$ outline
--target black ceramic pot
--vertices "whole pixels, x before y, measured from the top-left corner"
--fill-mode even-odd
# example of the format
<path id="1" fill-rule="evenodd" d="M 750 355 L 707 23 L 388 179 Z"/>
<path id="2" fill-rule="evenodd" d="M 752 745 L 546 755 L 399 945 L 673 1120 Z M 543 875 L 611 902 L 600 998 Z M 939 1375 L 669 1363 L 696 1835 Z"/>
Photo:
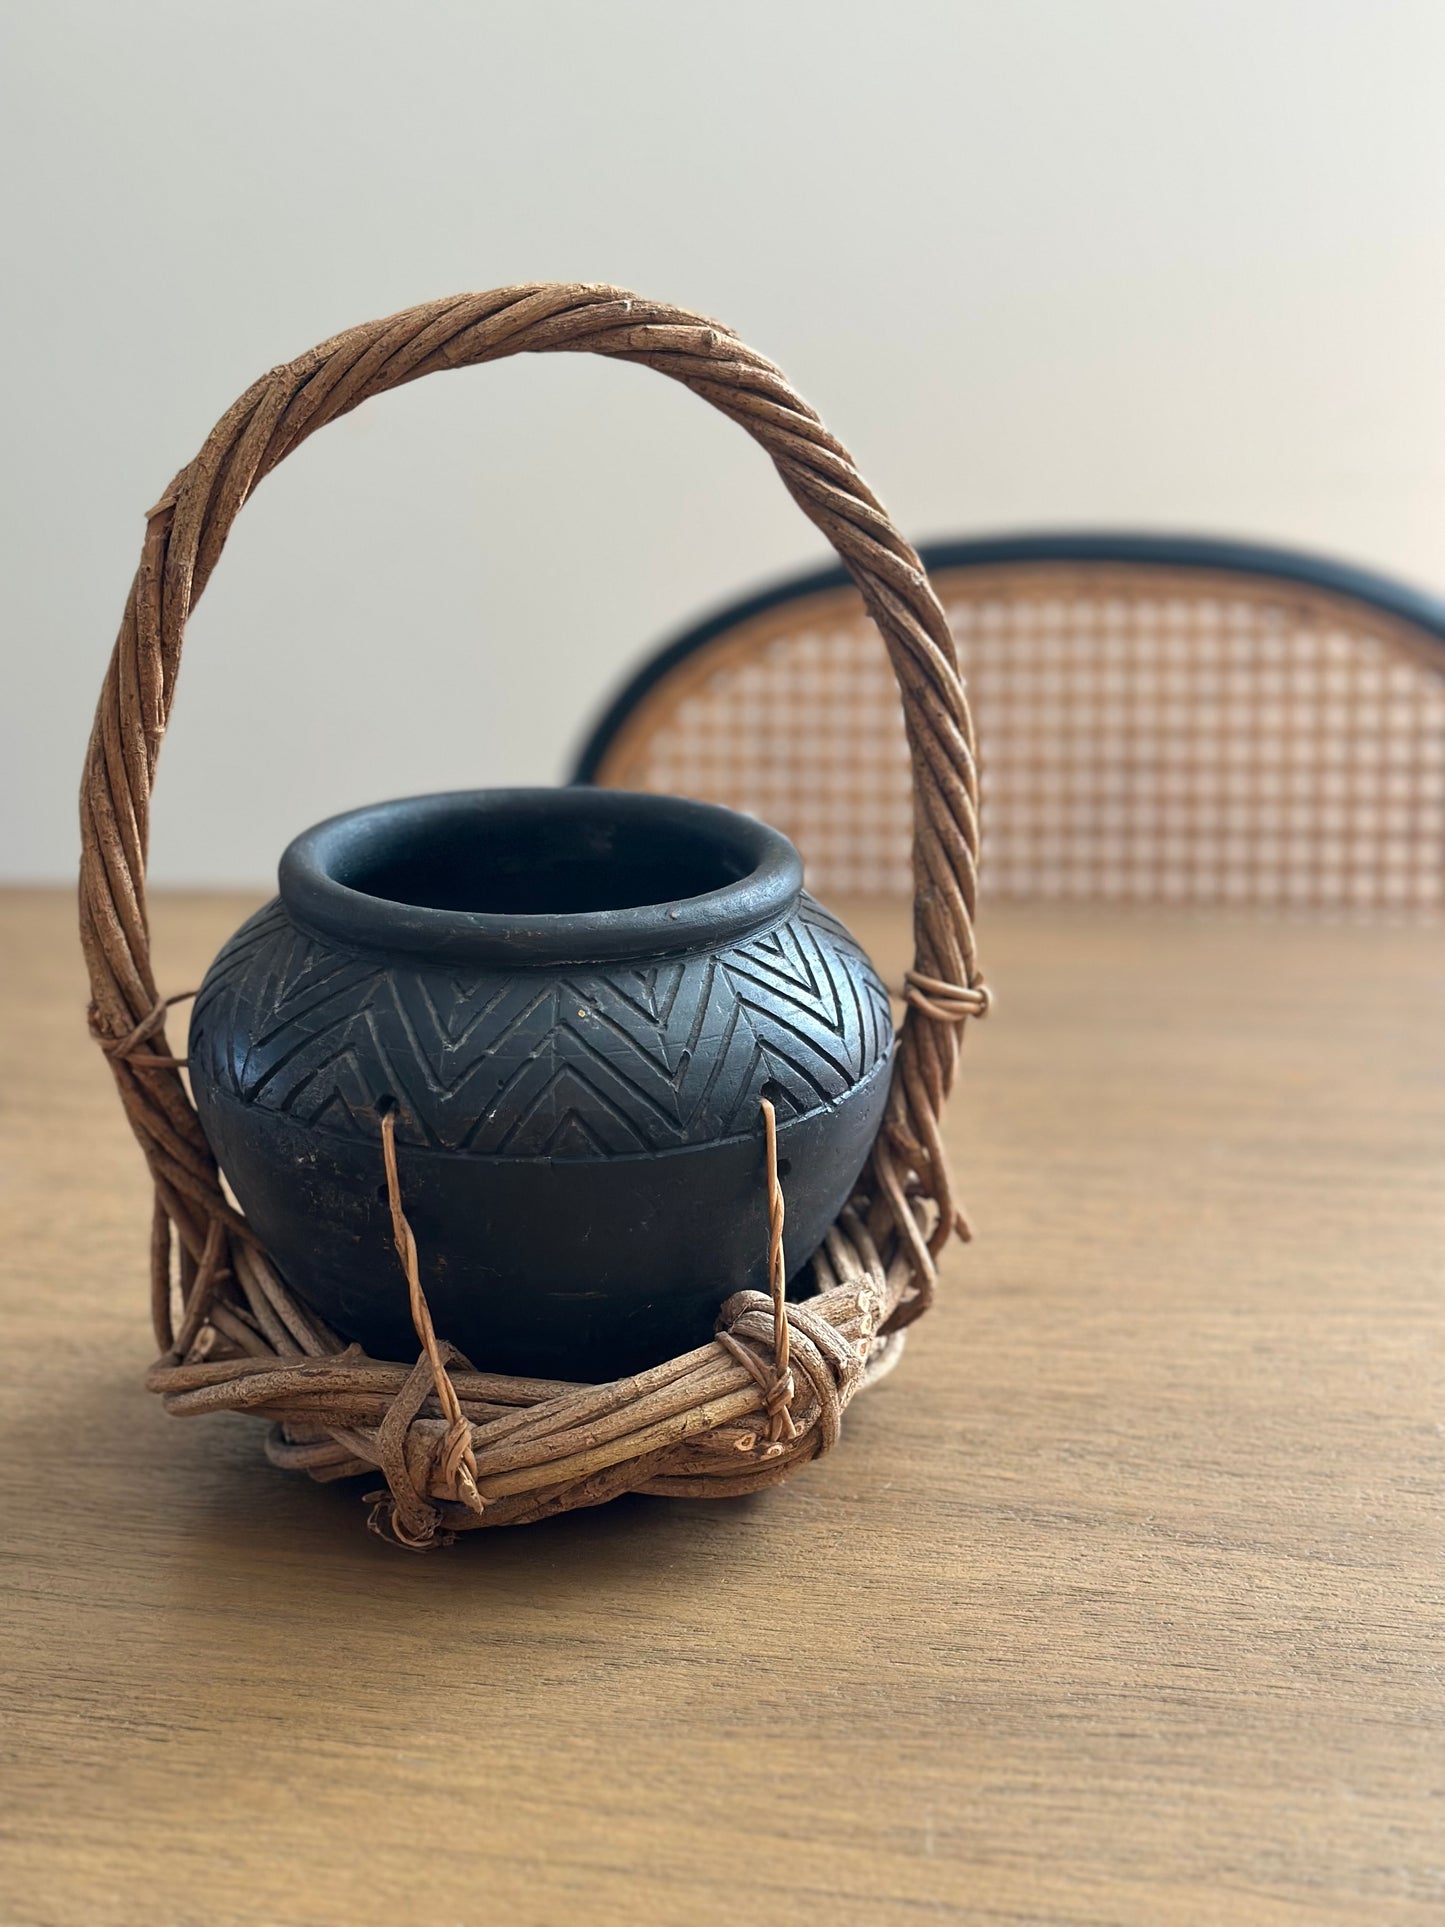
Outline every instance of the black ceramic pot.
<path id="1" fill-rule="evenodd" d="M 683 799 L 580 788 L 453 793 L 385 803 L 333 818 L 299 837 L 281 859 L 280 896 L 243 925 L 212 964 L 194 1006 L 189 1047 L 194 1096 L 208 1139 L 247 1216 L 295 1293 L 374 1355 L 407 1358 L 416 1350 L 386 1200 L 378 1113 L 395 1105 L 400 1183 L 436 1328 L 486 1369 L 590 1380 L 630 1373 L 707 1340 L 722 1300 L 741 1287 L 766 1288 L 767 1235 L 761 1097 L 776 1104 L 790 1272 L 801 1271 L 854 1185 L 881 1120 L 893 1035 L 885 987 L 847 930 L 801 890 L 801 859 L 783 835 L 748 817 Z"/>

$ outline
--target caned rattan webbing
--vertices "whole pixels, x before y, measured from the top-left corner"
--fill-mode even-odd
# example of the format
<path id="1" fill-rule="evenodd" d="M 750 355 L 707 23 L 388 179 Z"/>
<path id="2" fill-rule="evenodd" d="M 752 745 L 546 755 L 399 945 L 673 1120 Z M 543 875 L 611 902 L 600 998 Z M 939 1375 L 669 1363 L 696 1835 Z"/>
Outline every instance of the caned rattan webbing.
<path id="1" fill-rule="evenodd" d="M 1320 586 L 1215 567 L 1036 559 L 934 567 L 931 578 L 947 612 L 981 734 L 981 877 L 990 896 L 1255 905 L 1363 916 L 1440 914 L 1445 908 L 1445 646 L 1398 615 Z M 907 894 L 910 880 L 911 785 L 908 748 L 858 595 L 846 586 L 783 600 L 719 629 L 648 688 L 617 729 L 596 772 L 599 782 L 635 789 L 679 790 L 763 816 L 795 840 L 819 893 Z"/>
<path id="2" fill-rule="evenodd" d="M 161 1355 L 148 1380 L 174 1413 L 240 1409 L 274 1420 L 269 1457 L 327 1480 L 379 1467 L 389 1487 L 374 1520 L 402 1544 L 425 1547 L 459 1527 L 527 1521 L 631 1491 L 715 1497 L 763 1487 L 832 1445 L 852 1393 L 895 1358 L 904 1327 L 931 1303 L 940 1247 L 964 1226 L 940 1138 L 939 1117 L 954 1080 L 965 1018 L 986 1008 L 973 938 L 978 830 L 973 730 L 947 622 L 919 561 L 831 436 L 778 370 L 713 321 L 604 286 L 538 285 L 453 297 L 354 329 L 269 372 L 242 396 L 149 513 L 141 559 L 100 699 L 82 786 L 81 932 L 93 990 L 90 1019 L 153 1177 L 152 1310 Z M 843 559 L 884 639 L 898 686 L 915 777 L 915 989 L 900 1033 L 886 1118 L 858 1191 L 813 1262 L 818 1293 L 802 1303 L 745 1291 L 721 1307 L 719 1340 L 631 1379 L 590 1387 L 495 1375 L 458 1358 L 439 1333 L 415 1363 L 374 1361 L 342 1343 L 291 1295 L 226 1195 L 165 1034 L 164 1007 L 151 971 L 144 885 L 150 798 L 189 614 L 208 581 L 236 515 L 258 482 L 311 433 L 368 398 L 426 374 L 524 352 L 592 352 L 642 363 L 681 382 L 747 430 L 769 453 L 790 493 Z M 377 1172 L 386 1164 L 399 1243 L 405 1249 L 404 1206 L 380 1135 Z"/>

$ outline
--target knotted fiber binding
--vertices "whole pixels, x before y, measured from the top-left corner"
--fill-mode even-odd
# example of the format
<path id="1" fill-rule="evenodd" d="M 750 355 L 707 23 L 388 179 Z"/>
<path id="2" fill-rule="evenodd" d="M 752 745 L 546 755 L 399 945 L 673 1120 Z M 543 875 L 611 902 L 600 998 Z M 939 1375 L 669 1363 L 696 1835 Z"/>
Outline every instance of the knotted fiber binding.
<path id="1" fill-rule="evenodd" d="M 273 1420 L 267 1456 L 322 1481 L 382 1470 L 384 1529 L 399 1543 L 436 1544 L 456 1529 L 533 1520 L 630 1491 L 719 1497 L 761 1488 L 833 1445 L 849 1399 L 896 1360 L 903 1328 L 933 1300 L 938 1251 L 965 1223 L 949 1174 L 938 1122 L 955 1077 L 964 1021 L 987 1008 L 973 939 L 978 831 L 974 733 L 948 625 L 916 555 L 863 482 L 846 451 L 776 369 L 715 321 L 604 286 L 539 284 L 447 298 L 346 332 L 266 374 L 235 403 L 149 513 L 141 559 L 100 697 L 82 783 L 81 933 L 92 987 L 91 1021 L 154 1179 L 151 1309 L 161 1355 L 146 1381 L 175 1414 L 244 1410 Z M 882 636 L 900 689 L 915 779 L 914 958 L 885 1121 L 859 1188 L 812 1262 L 816 1294 L 800 1305 L 783 1297 L 781 1192 L 770 1186 L 770 1293 L 738 1293 L 722 1308 L 718 1340 L 634 1377 L 599 1385 L 573 1385 L 476 1371 L 426 1325 L 416 1364 L 374 1360 L 341 1341 L 285 1288 L 246 1222 L 228 1202 L 165 1033 L 165 1004 L 153 980 L 144 894 L 150 799 L 188 620 L 244 501 L 271 470 L 316 430 L 375 395 L 427 374 L 524 353 L 589 352 L 641 363 L 679 381 L 745 429 L 768 452 L 791 495 L 847 565 Z M 406 1259 L 405 1215 L 393 1184 L 393 1216 L 414 1311 L 426 1301 Z"/>

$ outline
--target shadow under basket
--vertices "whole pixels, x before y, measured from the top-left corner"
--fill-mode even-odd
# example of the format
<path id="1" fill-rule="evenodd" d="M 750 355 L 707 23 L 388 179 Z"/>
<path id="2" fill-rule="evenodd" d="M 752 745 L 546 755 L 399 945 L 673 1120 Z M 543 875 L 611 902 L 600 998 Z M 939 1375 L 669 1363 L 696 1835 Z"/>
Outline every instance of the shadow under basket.
<path id="1" fill-rule="evenodd" d="M 942 1148 L 940 1117 L 955 1077 L 964 1024 L 989 1008 L 973 942 L 978 798 L 972 726 L 946 620 L 917 557 L 867 489 L 847 454 L 774 368 L 714 322 L 607 287 L 541 284 L 449 298 L 353 330 L 268 373 L 240 399 L 150 512 L 141 560 L 99 704 L 82 784 L 81 932 L 93 990 L 90 1019 L 154 1178 L 151 1311 L 161 1354 L 146 1381 L 174 1414 L 243 1410 L 270 1421 L 267 1457 L 323 1481 L 379 1473 L 369 1523 L 394 1544 L 425 1551 L 474 1526 L 527 1522 L 633 1491 L 688 1497 L 734 1496 L 768 1485 L 835 1444 L 849 1399 L 896 1362 L 906 1326 L 931 1304 L 941 1246 L 966 1229 Z M 548 1361 L 573 1368 L 551 1378 L 492 1368 L 534 1356 L 473 1329 L 469 1356 L 456 1343 L 463 1315 L 429 1267 L 409 1222 L 408 1118 L 404 1101 L 381 1087 L 364 1089 L 348 1116 L 377 1248 L 406 1295 L 407 1318 L 365 1331 L 374 1354 L 338 1336 L 312 1289 L 284 1282 L 283 1232 L 262 1241 L 269 1208 L 237 1168 L 239 1196 L 254 1193 L 253 1222 L 227 1199 L 211 1146 L 226 1137 L 211 980 L 193 1021 L 194 1081 L 209 1139 L 166 1039 L 167 1006 L 153 980 L 144 908 L 145 835 L 158 750 L 171 709 L 184 627 L 250 490 L 313 431 L 372 396 L 425 374 L 523 352 L 595 352 L 652 366 L 689 387 L 751 433 L 856 579 L 893 663 L 908 727 L 915 793 L 915 949 L 896 1046 L 878 1059 L 874 1097 L 852 1109 L 856 1142 L 832 1157 L 847 1194 L 811 1222 L 818 1194 L 793 1174 L 787 1108 L 764 1080 L 737 1126 L 755 1188 L 668 1258 L 696 1302 L 679 1336 L 707 1321 L 714 1275 L 756 1278 L 716 1307 L 713 1332 L 665 1362 L 613 1377 L 643 1357 L 607 1328 L 579 1349 L 559 1325 Z M 441 836 L 427 872 L 374 866 L 365 889 L 390 933 L 358 940 L 376 952 L 449 915 L 516 955 L 537 925 L 564 921 L 537 865 L 517 864 L 508 878 L 466 872 Z M 602 897 L 581 871 L 566 878 L 567 901 L 594 924 L 579 954 L 599 971 L 625 954 L 597 931 L 664 915 L 683 922 L 657 939 L 680 953 L 701 942 L 690 906 L 748 894 L 745 864 L 682 896 L 642 859 L 610 868 Z M 283 859 L 281 908 L 309 938 L 341 940 L 327 886 L 345 873 L 292 858 L 313 840 L 373 810 L 309 831 Z M 793 1231 L 808 1262 L 789 1280 L 784 1188 L 795 1188 Z M 718 1275 L 715 1249 L 730 1234 L 752 1246 Z M 627 812 L 571 791 L 560 810 Z M 509 1250 L 526 1263 L 526 1210 Z M 543 1240 L 544 1200 L 532 1204 L 532 1231 Z M 454 796 L 385 808 L 458 805 Z"/>

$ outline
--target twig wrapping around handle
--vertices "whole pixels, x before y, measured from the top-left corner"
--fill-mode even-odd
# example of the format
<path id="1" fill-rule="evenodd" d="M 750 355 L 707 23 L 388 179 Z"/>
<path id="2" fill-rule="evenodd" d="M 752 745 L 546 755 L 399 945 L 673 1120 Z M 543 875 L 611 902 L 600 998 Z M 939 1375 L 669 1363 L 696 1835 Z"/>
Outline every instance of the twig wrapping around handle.
<path id="1" fill-rule="evenodd" d="M 103 686 L 82 777 L 80 921 L 92 992 L 91 1026 L 107 1052 L 131 1126 L 148 1157 L 161 1207 L 179 1242 L 183 1293 L 204 1263 L 210 1278 L 220 1263 L 208 1233 L 220 1220 L 232 1250 L 253 1240 L 223 1196 L 212 1156 L 155 1014 L 160 1001 L 152 973 L 145 895 L 150 803 L 159 749 L 170 715 L 185 628 L 242 506 L 263 478 L 316 431 L 369 398 L 429 374 L 526 353 L 589 352 L 643 364 L 681 383 L 745 429 L 767 451 L 789 492 L 848 567 L 885 642 L 900 689 L 915 779 L 915 976 L 966 990 L 979 982 L 973 929 L 978 831 L 974 733 L 947 621 L 915 553 L 862 480 L 849 455 L 777 369 L 722 324 L 600 284 L 537 284 L 451 297 L 349 330 L 267 373 L 242 395 L 149 512 L 141 558 Z M 955 1075 L 962 1032 L 955 1008 L 915 999 L 902 1028 L 886 1121 L 875 1154 L 879 1190 L 911 1255 L 921 1308 L 932 1288 L 934 1254 L 960 1222 L 937 1124 Z M 938 1207 L 926 1235 L 908 1199 L 921 1189 Z M 150 1049 L 133 1052 L 138 1032 Z"/>

